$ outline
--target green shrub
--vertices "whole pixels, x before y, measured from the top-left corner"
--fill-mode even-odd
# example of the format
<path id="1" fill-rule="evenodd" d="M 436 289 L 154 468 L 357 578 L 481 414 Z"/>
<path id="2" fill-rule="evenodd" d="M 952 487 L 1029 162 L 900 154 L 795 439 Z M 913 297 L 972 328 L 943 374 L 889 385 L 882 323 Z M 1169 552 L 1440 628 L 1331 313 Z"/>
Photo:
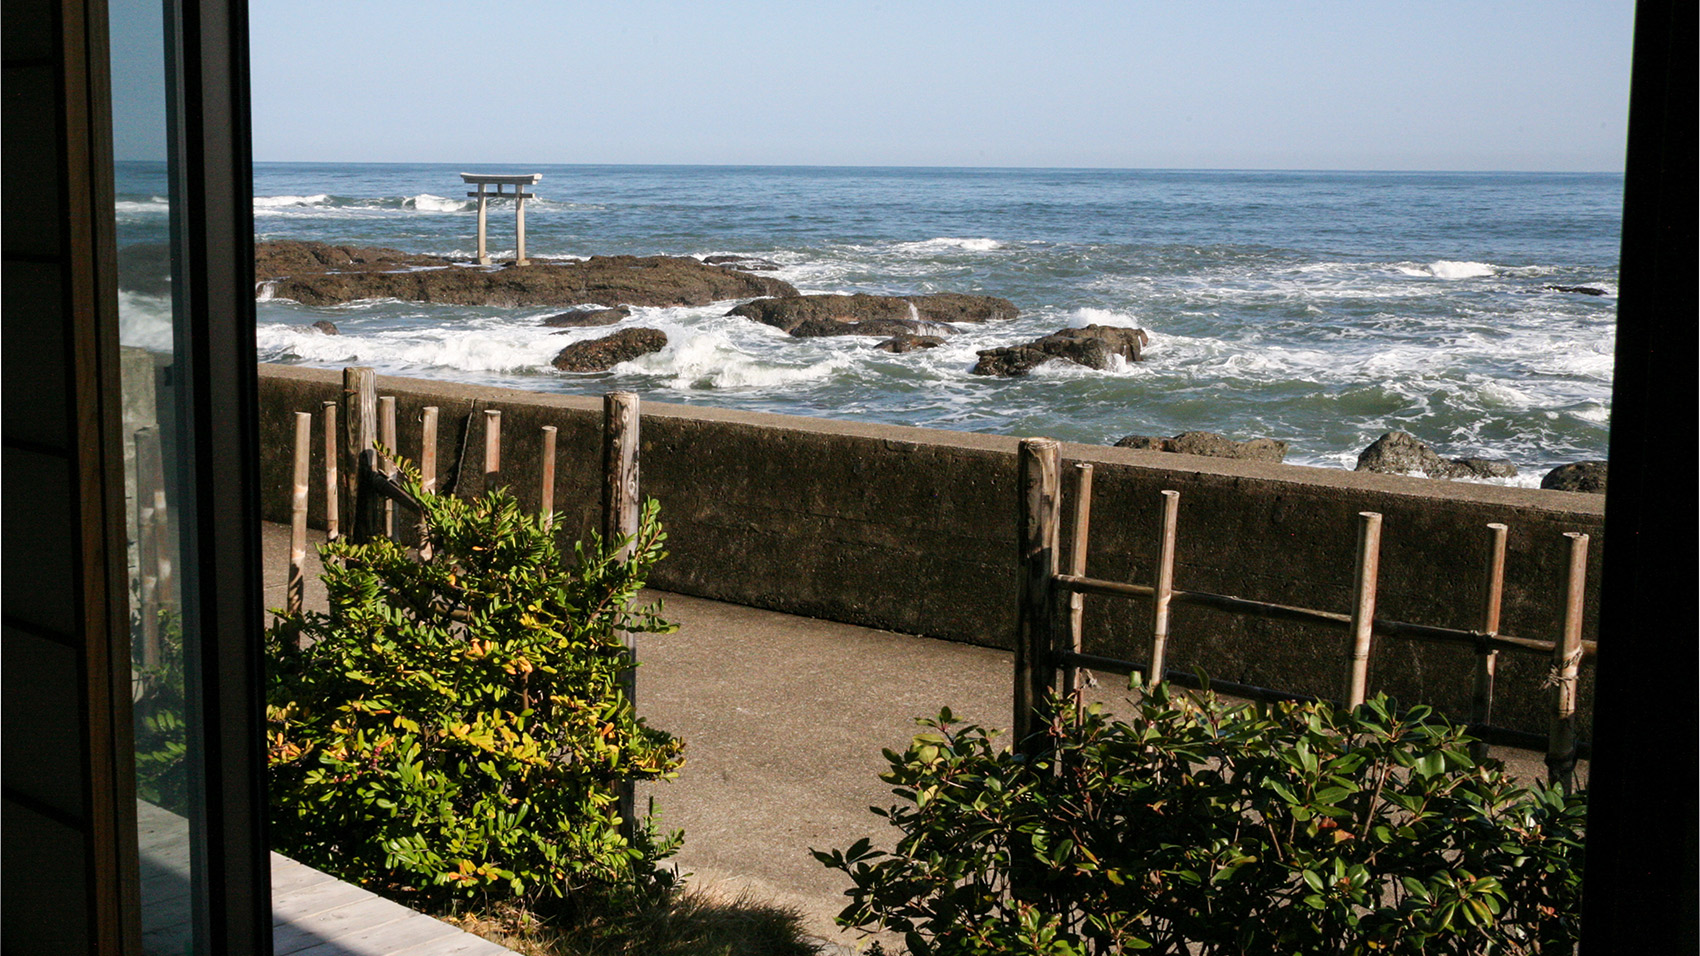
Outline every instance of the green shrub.
<path id="1" fill-rule="evenodd" d="M 1190 698 L 1158 684 L 1134 704 L 1130 722 L 1112 721 L 1099 709 L 1060 706 L 1032 760 L 995 749 L 991 733 L 942 713 L 900 754 L 886 751 L 891 770 L 883 775 L 904 803 L 880 811 L 900 833 L 893 855 L 871 850 L 869 840 L 815 857 L 852 878 L 840 924 L 904 933 L 912 954 L 1101 953 L 1146 949 L 1156 953 L 1565 953 L 1578 937 L 1585 795 L 1566 796 L 1556 787 L 1519 788 L 1496 764 L 1473 762 L 1465 734 L 1424 707 L 1401 713 L 1382 696 L 1348 713 L 1330 704 L 1228 706 L 1208 694 Z"/>
<path id="2" fill-rule="evenodd" d="M 626 659 L 618 631 L 659 632 L 673 627 L 631 605 L 664 543 L 653 502 L 646 503 L 629 562 L 597 540 L 576 546 L 570 562 L 547 531 L 503 490 L 470 501 L 420 493 L 417 474 L 404 467 L 404 483 L 422 505 L 432 556 L 424 562 L 388 539 L 358 545 L 342 539 L 322 547 L 330 613 L 281 618 L 269 632 L 268 718 L 273 844 L 281 853 L 420 904 L 470 897 L 484 904 L 511 898 L 525 905 L 556 904 L 588 886 L 603 890 L 654 878 L 656 861 L 673 852 L 679 837 L 658 838 L 647 818 L 629 843 L 620 835 L 616 796 L 623 781 L 672 777 L 682 762 L 682 742 L 638 719 L 617 678 Z M 311 643 L 298 650 L 297 631 Z"/>

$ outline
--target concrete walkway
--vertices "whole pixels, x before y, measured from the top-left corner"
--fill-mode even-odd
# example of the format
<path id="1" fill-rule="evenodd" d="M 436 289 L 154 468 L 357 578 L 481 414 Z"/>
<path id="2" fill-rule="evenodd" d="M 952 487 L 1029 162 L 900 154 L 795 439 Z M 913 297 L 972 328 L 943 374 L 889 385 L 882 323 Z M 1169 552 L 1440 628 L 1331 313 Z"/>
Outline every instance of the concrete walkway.
<path id="1" fill-rule="evenodd" d="M 902 749 L 916 731 L 914 720 L 948 707 L 960 718 L 996 729 L 1010 726 L 1012 663 L 1010 653 L 652 591 L 678 633 L 640 636 L 639 707 L 651 724 L 685 739 L 687 762 L 678 779 L 641 789 L 638 803 L 653 795 L 663 829 L 684 829 L 685 844 L 675 860 L 693 884 L 733 896 L 741 892 L 801 909 L 811 934 L 860 949 L 856 934 L 839 932 L 832 920 L 844 903 L 845 881 L 813 860 L 808 849 L 844 848 L 865 835 L 888 847 L 893 840 L 888 823 L 867 810 L 895 802 L 877 775 L 886 767 L 881 748 Z M 269 524 L 265 530 L 267 607 L 281 606 L 287 559 L 288 528 Z M 1542 773 L 1539 755 L 1496 751 L 1519 774 L 1535 778 Z M 1118 701 L 1126 684 L 1109 675 L 1090 694 L 1100 700 Z M 309 606 L 324 606 L 315 555 L 310 555 Z"/>

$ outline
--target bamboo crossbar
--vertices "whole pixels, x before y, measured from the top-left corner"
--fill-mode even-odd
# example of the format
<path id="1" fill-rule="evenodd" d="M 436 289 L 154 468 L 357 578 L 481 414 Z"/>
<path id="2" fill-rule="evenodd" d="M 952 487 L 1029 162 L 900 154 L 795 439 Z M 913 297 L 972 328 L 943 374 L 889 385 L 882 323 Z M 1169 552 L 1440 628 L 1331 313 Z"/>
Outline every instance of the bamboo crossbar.
<path id="1" fill-rule="evenodd" d="M 1501 650 L 1551 657 L 1555 642 L 1478 631 L 1455 629 L 1375 618 L 1374 631 L 1375 635 L 1466 646 L 1493 651 Z M 1171 603 L 1205 607 L 1255 617 L 1315 624 L 1342 629 L 1351 628 L 1351 615 L 1279 604 L 1207 592 L 1175 589 L 1171 593 Z M 1064 592 L 1136 599 L 1152 599 L 1156 591 L 1152 586 L 1098 579 L 1078 575 L 1058 574 L 1054 579 L 1058 589 Z M 1597 641 L 1581 640 L 1582 660 L 1591 660 L 1597 652 Z"/>
<path id="2" fill-rule="evenodd" d="M 1203 680 L 1195 673 L 1169 669 L 1163 676 L 1168 683 L 1193 689 L 1203 689 L 1207 683 L 1209 689 L 1231 697 L 1268 702 L 1316 703 L 1323 698 L 1249 684 L 1213 679 Z M 1543 752 L 1549 750 L 1549 739 L 1546 735 L 1496 726 L 1471 723 L 1465 728 L 1470 735 L 1487 744 Z M 1055 654 L 1055 665 L 1060 668 L 1080 668 L 1099 672 L 1126 675 L 1138 673 L 1150 680 L 1149 668 L 1145 663 L 1096 655 L 1063 651 Z M 1577 760 L 1589 760 L 1592 756 L 1591 744 L 1579 741 L 1575 751 Z"/>

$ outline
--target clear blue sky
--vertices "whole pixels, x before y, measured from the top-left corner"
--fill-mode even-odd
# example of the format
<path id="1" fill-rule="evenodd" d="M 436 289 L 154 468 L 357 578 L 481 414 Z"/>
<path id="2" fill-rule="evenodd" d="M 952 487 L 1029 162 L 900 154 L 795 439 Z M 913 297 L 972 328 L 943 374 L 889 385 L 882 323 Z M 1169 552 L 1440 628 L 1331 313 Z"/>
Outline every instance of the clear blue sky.
<path id="1" fill-rule="evenodd" d="M 672 2 L 251 0 L 255 156 L 258 160 L 498 163 L 645 163 L 1620 171 L 1624 149 L 1633 7 L 1629 0 L 1541 0 L 1268 2 L 926 2 Z"/>

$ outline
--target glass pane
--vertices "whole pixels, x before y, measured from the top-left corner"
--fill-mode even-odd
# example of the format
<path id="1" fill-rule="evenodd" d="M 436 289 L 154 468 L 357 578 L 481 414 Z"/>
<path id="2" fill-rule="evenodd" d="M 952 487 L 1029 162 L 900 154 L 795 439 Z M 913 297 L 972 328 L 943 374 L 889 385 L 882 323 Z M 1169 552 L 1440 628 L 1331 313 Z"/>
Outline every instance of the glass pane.
<path id="1" fill-rule="evenodd" d="M 172 384 L 178 322 L 172 294 L 172 197 L 167 97 L 166 6 L 155 0 L 113 0 L 110 7 L 120 336 L 132 637 L 132 665 L 143 952 L 151 954 L 193 953 L 194 881 L 192 877 L 192 801 L 184 645 L 180 584 L 182 571 L 177 505 L 186 500 L 180 477 L 177 399 Z"/>

